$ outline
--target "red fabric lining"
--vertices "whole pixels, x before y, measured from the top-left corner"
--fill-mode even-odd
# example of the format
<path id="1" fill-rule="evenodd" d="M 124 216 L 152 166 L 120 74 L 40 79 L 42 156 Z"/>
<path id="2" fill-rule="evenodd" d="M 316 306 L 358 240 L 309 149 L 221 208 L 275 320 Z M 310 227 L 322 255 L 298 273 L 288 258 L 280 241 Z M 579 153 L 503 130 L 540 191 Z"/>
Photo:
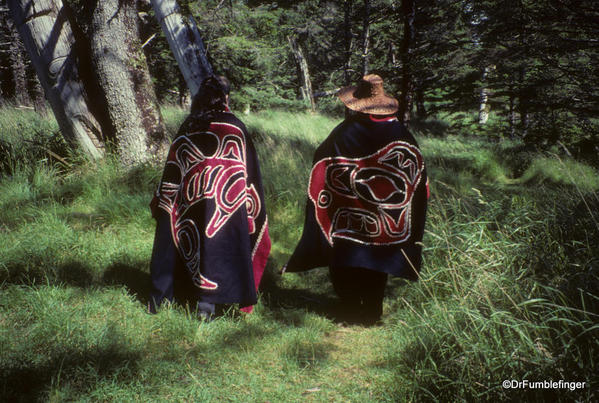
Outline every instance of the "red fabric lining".
<path id="1" fill-rule="evenodd" d="M 386 122 L 393 121 L 397 120 L 397 117 L 393 116 L 386 117 L 382 118 L 377 118 L 372 115 L 369 115 L 369 117 L 372 121 L 377 122 Z"/>

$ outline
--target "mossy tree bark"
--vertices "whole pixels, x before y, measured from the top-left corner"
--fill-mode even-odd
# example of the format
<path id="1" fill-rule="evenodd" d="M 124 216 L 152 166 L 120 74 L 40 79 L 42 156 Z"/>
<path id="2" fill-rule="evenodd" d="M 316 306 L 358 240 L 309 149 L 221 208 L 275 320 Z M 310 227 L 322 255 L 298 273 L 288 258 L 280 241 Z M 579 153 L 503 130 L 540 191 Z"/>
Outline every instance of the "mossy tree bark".
<path id="1" fill-rule="evenodd" d="M 146 62 L 139 39 L 137 20 L 137 5 L 135 0 L 98 0 L 93 11 L 90 34 L 90 46 L 94 69 L 99 85 L 104 96 L 110 122 L 110 126 L 118 154 L 123 165 L 129 166 L 150 161 L 162 161 L 168 149 L 169 141 L 159 109 Z"/>

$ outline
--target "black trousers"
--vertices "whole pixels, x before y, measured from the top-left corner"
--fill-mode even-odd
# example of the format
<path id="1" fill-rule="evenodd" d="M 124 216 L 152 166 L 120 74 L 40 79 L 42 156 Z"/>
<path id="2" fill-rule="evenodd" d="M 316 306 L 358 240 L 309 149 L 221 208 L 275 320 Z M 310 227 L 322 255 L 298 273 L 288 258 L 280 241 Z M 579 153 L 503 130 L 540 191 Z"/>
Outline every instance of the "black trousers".
<path id="1" fill-rule="evenodd" d="M 175 299 L 180 303 L 190 303 L 197 304 L 198 310 L 212 314 L 214 314 L 215 305 L 201 301 L 201 292 L 192 282 L 190 273 L 186 270 L 173 241 L 170 228 L 169 216 L 164 212 L 159 212 L 157 219 L 157 223 L 150 266 L 151 278 L 151 291 L 148 306 L 149 312 L 155 313 L 158 307 L 166 300 L 171 302 Z"/>
<path id="2" fill-rule="evenodd" d="M 349 267 L 329 267 L 330 276 L 334 289 L 341 301 L 342 314 L 352 321 L 362 322 L 367 324 L 371 324 L 380 320 L 383 310 L 382 305 L 388 274 L 363 268 Z"/>

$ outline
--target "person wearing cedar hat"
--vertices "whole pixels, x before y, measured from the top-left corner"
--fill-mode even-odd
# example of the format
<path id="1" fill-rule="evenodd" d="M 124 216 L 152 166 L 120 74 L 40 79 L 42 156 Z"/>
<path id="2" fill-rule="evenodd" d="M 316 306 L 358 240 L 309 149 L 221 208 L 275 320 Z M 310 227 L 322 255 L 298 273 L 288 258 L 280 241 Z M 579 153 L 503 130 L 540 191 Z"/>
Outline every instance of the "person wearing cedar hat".
<path id="1" fill-rule="evenodd" d="M 412 280 L 418 280 L 422 260 L 421 256 L 427 201 L 429 196 L 426 169 L 418 144 L 408 130 L 397 120 L 398 101 L 384 92 L 382 77 L 374 74 L 363 76 L 357 85 L 341 89 L 338 93 L 339 98 L 354 114 L 338 125 L 316 150 L 310 175 L 304 227 L 299 243 L 281 273 L 306 271 L 315 268 L 328 266 L 333 287 L 339 297 L 346 321 L 371 325 L 380 321 L 383 309 L 382 305 L 388 274 Z"/>
<path id="2" fill-rule="evenodd" d="M 243 311 L 250 312 L 257 301 L 257 291 L 271 246 L 259 164 L 256 151 L 244 125 L 228 108 L 229 81 L 223 76 L 210 76 L 203 81 L 192 102 L 190 114 L 183 123 L 170 148 L 161 181 L 150 206 L 157 225 L 150 267 L 152 287 L 148 309 L 150 313 L 155 313 L 162 302 L 177 298 L 196 303 L 198 315 L 208 320 L 229 304 L 238 304 Z"/>

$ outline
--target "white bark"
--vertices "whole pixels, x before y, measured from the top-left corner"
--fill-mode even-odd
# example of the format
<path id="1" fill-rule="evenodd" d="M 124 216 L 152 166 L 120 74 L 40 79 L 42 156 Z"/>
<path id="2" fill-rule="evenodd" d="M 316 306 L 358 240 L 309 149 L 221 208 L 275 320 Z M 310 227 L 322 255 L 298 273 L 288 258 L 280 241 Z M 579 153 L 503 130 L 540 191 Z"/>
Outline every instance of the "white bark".
<path id="1" fill-rule="evenodd" d="M 478 122 L 481 126 L 487 123 L 490 113 L 490 106 L 488 102 L 489 94 L 489 89 L 485 87 L 485 82 L 486 82 L 489 74 L 494 68 L 494 66 L 488 66 L 484 69 L 482 78 L 483 86 L 480 91 L 480 98 Z"/>
<path id="2" fill-rule="evenodd" d="M 176 0 L 151 0 L 152 6 L 169 44 L 193 98 L 204 78 L 212 74 L 212 68 L 206 56 L 206 51 L 195 21 L 192 17 L 187 18 L 183 16 Z"/>
<path id="3" fill-rule="evenodd" d="M 290 36 L 289 35 L 288 39 L 291 49 L 296 61 L 300 75 L 301 87 L 300 87 L 302 98 L 305 101 L 309 102 L 311 110 L 315 111 L 315 104 L 309 70 L 307 61 L 303 53 L 302 49 L 297 42 L 294 37 Z"/>
<path id="4" fill-rule="evenodd" d="M 482 88 L 480 92 L 480 102 L 478 120 L 478 124 L 482 125 L 486 124 L 488 120 L 490 111 L 490 107 L 488 104 L 488 88 Z"/>
<path id="5" fill-rule="evenodd" d="M 8 0 L 8 5 L 15 23 L 45 91 L 63 135 L 67 141 L 80 147 L 83 152 L 93 158 L 100 158 L 103 153 L 100 125 L 89 110 L 84 89 L 80 80 L 73 47 L 74 39 L 71 28 L 64 14 L 62 0 Z"/>

